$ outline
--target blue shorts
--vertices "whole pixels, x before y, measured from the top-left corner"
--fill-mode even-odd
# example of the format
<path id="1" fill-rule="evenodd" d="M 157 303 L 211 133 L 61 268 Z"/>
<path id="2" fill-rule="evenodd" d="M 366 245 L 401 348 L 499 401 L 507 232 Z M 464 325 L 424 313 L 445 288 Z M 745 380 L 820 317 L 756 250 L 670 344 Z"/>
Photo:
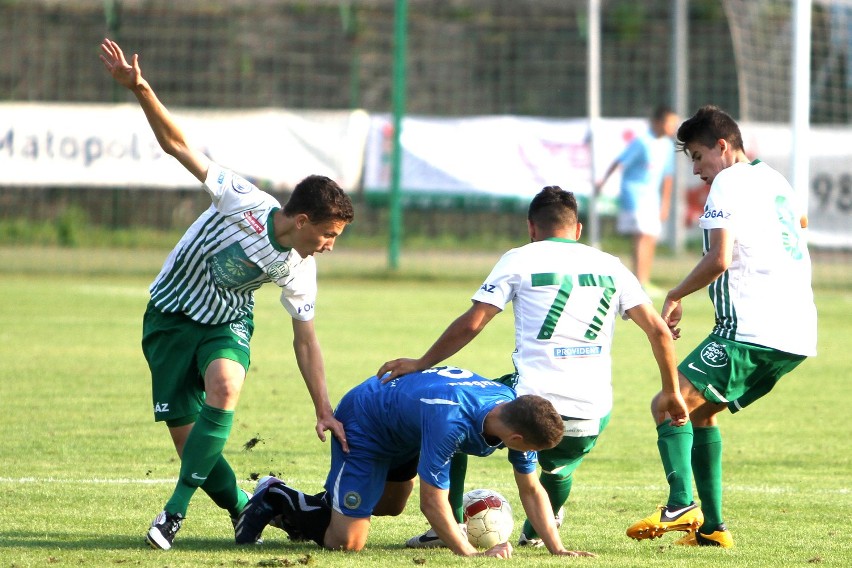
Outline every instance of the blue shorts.
<path id="1" fill-rule="evenodd" d="M 346 432 L 350 452 L 345 453 L 336 437 L 331 436 L 331 465 L 325 485 L 333 509 L 347 517 L 360 518 L 370 517 L 376 505 L 382 496 L 387 481 L 401 482 L 415 478 L 420 448 L 407 452 L 401 452 L 396 448 L 387 448 L 373 441 L 370 435 L 361 428 L 355 417 L 356 412 L 344 397 L 335 412 L 335 417 L 342 422 Z"/>

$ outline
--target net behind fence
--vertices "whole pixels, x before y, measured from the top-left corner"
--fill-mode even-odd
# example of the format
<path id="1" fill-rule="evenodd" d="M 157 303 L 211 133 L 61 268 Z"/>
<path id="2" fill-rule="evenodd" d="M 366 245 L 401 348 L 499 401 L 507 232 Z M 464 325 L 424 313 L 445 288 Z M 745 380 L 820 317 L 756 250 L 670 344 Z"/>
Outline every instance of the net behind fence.
<path id="1" fill-rule="evenodd" d="M 0 101 L 130 102 L 133 98 L 112 83 L 97 58 L 97 47 L 104 36 L 116 39 L 130 52 L 137 52 L 161 99 L 170 107 L 211 108 L 363 109 L 373 113 L 388 113 L 391 107 L 394 1 L 200 0 L 70 0 L 63 2 L 32 0 L 0 2 Z M 587 108 L 587 74 L 588 2 L 584 0 L 409 0 L 406 112 L 422 116 L 520 115 L 546 117 L 583 117 Z M 688 2 L 688 109 L 710 102 L 721 106 L 741 120 L 786 122 L 790 112 L 790 52 L 792 0 L 693 0 Z M 671 102 L 674 0 L 604 0 L 602 4 L 601 115 L 611 117 L 645 117 L 657 103 Z M 93 221 L 116 227 L 142 225 L 166 228 L 184 226 L 186 215 L 178 212 L 205 206 L 180 194 L 143 190 L 0 186 L 0 216 L 7 219 L 30 215 L 49 218 L 71 207 L 81 208 Z M 849 1 L 814 1 L 811 116 L 816 125 L 850 125 L 852 69 Z M 497 209 L 484 216 L 452 209 L 411 213 L 406 234 L 430 236 L 464 227 L 465 234 L 523 236 L 523 212 Z M 833 181 L 831 206 L 847 216 L 852 207 L 842 175 Z M 363 201 L 364 216 L 382 220 L 382 213 Z M 384 228 L 371 224 L 368 230 L 380 233 Z M 447 216 L 458 220 L 444 225 Z"/>

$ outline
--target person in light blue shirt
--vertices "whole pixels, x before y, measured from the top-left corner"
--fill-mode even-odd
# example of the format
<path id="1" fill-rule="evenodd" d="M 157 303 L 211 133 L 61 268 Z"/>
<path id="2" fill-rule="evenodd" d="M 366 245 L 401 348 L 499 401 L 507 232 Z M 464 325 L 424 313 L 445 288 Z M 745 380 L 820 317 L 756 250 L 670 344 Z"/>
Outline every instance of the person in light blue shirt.
<path id="1" fill-rule="evenodd" d="M 678 125 L 678 117 L 668 106 L 659 106 L 654 111 L 651 118 L 649 131 L 633 139 L 610 166 L 600 182 L 596 184 L 595 192 L 599 194 L 607 179 L 621 166 L 621 177 L 617 229 L 620 234 L 631 235 L 633 240 L 632 255 L 634 273 L 646 290 L 650 283 L 650 278 L 657 240 L 662 230 L 662 222 L 668 218 L 670 203 L 675 150 L 672 137 Z"/>
<path id="2" fill-rule="evenodd" d="M 537 451 L 552 448 L 563 438 L 563 421 L 550 402 L 536 395 L 517 396 L 513 389 L 467 370 L 453 367 L 435 367 L 385 382 L 375 375 L 346 393 L 335 411 L 335 417 L 342 422 L 347 433 L 349 452 L 344 452 L 339 441 L 332 439 L 331 465 L 323 493 L 313 496 L 294 489 L 275 477 L 264 478 L 238 520 L 236 531 L 237 544 L 254 543 L 269 522 L 286 531 L 292 540 L 312 540 L 327 549 L 357 551 L 365 546 L 372 516 L 400 515 L 413 489 L 415 475 L 420 476 L 420 509 L 453 553 L 464 556 L 483 555 L 504 558 L 511 557 L 512 545 L 505 541 L 481 553 L 470 544 L 455 519 L 448 500 L 450 461 L 455 452 L 484 457 L 506 447 L 522 505 L 552 554 L 576 556 L 588 553 L 565 550 L 559 536 L 547 496 L 536 475 Z"/>

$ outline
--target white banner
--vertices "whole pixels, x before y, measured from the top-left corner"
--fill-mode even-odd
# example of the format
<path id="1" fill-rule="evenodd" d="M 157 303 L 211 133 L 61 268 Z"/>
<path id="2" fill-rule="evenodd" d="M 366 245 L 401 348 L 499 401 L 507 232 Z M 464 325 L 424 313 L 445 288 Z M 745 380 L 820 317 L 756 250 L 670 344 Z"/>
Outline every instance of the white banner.
<path id="1" fill-rule="evenodd" d="M 548 119 L 510 117 L 439 118 L 407 117 L 403 123 L 401 139 L 403 154 L 401 187 L 407 196 L 462 194 L 516 199 L 526 202 L 545 185 L 558 185 L 582 197 L 590 195 L 593 184 L 587 119 Z M 808 191 L 811 242 L 823 246 L 852 246 L 852 127 L 836 128 L 813 127 L 811 131 L 810 188 L 795 188 L 803 194 Z M 789 177 L 791 132 L 788 125 L 742 124 L 745 149 L 750 158 L 759 158 Z M 364 186 L 367 192 L 387 192 L 389 187 L 392 126 L 389 116 L 373 116 L 365 161 Z M 623 119 L 601 119 L 595 135 L 595 176 L 598 180 L 631 139 L 648 128 L 648 119 L 627 118 Z M 701 213 L 707 189 L 698 178 L 690 176 L 684 182 L 687 188 L 686 221 L 691 225 Z M 602 214 L 613 214 L 621 175 L 617 171 L 606 184 L 600 210 Z M 676 159 L 689 160 L 685 155 L 679 154 Z"/>
<path id="2" fill-rule="evenodd" d="M 497 117 L 447 118 L 405 118 L 400 142 L 403 148 L 402 177 L 401 184 L 405 191 L 441 194 L 471 193 L 486 196 L 527 200 L 546 185 L 558 185 L 581 196 L 589 196 L 593 185 L 587 119 L 544 119 L 525 117 L 503 116 Z M 365 161 L 364 187 L 368 191 L 387 191 L 389 186 L 392 125 L 389 116 L 373 116 Z M 646 119 L 606 119 L 601 121 L 596 144 L 596 173 L 601 175 L 630 139 L 649 127 Z M 619 176 L 616 172 L 607 184 L 604 194 L 613 197 L 618 193 Z"/>
<path id="3" fill-rule="evenodd" d="M 11 103 L 0 103 L 0 184 L 18 186 L 35 185 L 186 188 L 199 184 L 178 162 L 161 151 L 139 107 L 135 105 Z M 171 113 L 190 141 L 215 161 L 267 187 L 288 190 L 309 174 L 327 175 L 348 190 L 359 188 L 369 117 L 362 111 L 310 111 L 290 112 L 274 109 L 236 111 L 209 111 L 177 109 Z"/>

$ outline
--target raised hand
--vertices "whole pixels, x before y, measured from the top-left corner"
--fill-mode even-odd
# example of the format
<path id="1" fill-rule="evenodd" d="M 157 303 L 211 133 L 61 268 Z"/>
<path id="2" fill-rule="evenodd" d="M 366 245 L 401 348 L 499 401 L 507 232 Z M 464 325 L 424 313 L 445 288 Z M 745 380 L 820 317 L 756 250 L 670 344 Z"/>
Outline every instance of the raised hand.
<path id="1" fill-rule="evenodd" d="M 143 81 L 141 71 L 138 62 L 138 54 L 132 55 L 132 64 L 128 63 L 123 52 L 117 43 L 107 38 L 102 41 L 100 58 L 106 68 L 117 82 L 126 88 L 131 90 Z"/>

